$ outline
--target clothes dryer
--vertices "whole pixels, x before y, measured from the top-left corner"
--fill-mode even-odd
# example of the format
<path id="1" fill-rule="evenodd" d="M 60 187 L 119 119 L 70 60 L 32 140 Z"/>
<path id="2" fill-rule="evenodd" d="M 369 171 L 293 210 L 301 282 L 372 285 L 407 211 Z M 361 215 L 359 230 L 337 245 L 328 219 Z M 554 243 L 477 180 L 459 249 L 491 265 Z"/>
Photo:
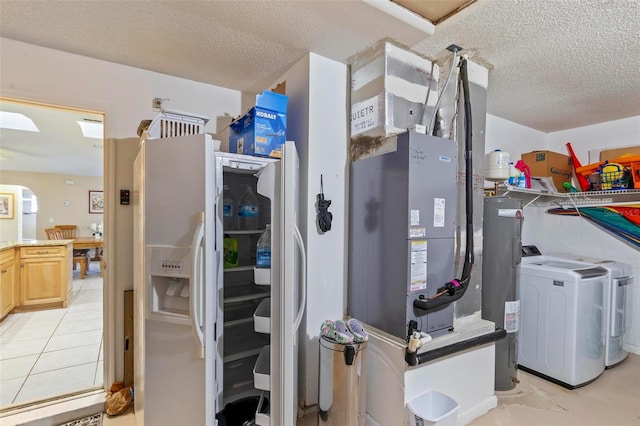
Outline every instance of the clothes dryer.
<path id="1" fill-rule="evenodd" d="M 523 255 L 519 271 L 521 314 L 521 324 L 518 345 L 518 364 L 520 368 L 571 389 L 586 385 L 597 378 L 604 370 L 603 316 L 604 312 L 603 291 L 609 279 L 608 269 L 586 262 L 580 262 L 559 257 L 545 256 L 534 246 L 522 246 Z"/>

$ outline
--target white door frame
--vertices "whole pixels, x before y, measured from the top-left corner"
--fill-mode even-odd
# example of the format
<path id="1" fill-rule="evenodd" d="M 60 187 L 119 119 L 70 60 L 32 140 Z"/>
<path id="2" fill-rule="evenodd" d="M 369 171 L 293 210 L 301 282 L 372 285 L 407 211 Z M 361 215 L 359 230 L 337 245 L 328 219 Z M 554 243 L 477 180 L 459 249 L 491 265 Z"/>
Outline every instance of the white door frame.
<path id="1" fill-rule="evenodd" d="M 115 187 L 115 166 L 116 149 L 113 136 L 115 127 L 113 123 L 115 117 L 113 104 L 99 100 L 75 97 L 71 98 L 56 96 L 49 96 L 45 93 L 34 93 L 3 87 L 0 95 L 4 98 L 21 101 L 66 108 L 84 110 L 102 114 L 104 118 L 103 160 L 103 188 L 105 207 L 103 218 L 105 230 L 104 235 L 104 253 L 108 262 L 104 271 L 103 286 L 103 389 L 99 391 L 93 390 L 59 400 L 33 404 L 26 408 L 14 410 L 21 419 L 38 419 L 42 416 L 51 417 L 57 413 L 63 413 L 68 410 L 78 408 L 72 401 L 84 401 L 79 403 L 81 407 L 83 404 L 92 405 L 97 398 L 103 401 L 110 384 L 115 381 L 115 343 L 116 293 L 113 271 L 115 267 L 113 260 L 115 256 L 115 208 L 116 204 Z"/>

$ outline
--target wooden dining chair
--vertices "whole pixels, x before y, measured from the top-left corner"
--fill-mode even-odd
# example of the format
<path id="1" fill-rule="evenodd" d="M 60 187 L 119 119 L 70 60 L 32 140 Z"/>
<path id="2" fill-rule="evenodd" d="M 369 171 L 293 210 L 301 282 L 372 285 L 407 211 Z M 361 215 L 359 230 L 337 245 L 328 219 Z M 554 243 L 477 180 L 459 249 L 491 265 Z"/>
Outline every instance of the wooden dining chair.
<path id="1" fill-rule="evenodd" d="M 88 270 L 89 261 L 88 250 L 73 250 L 73 256 L 72 261 L 74 271 L 76 269 L 76 265 L 79 265 L 80 269 L 80 278 L 82 279 L 86 278 L 87 268 Z M 64 231 L 57 226 L 53 228 L 46 228 L 45 231 L 48 239 L 50 240 L 71 239 L 64 236 Z"/>
<path id="2" fill-rule="evenodd" d="M 55 225 L 55 227 L 53 228 L 60 230 L 64 239 L 72 239 L 76 238 L 77 234 L 77 225 Z"/>

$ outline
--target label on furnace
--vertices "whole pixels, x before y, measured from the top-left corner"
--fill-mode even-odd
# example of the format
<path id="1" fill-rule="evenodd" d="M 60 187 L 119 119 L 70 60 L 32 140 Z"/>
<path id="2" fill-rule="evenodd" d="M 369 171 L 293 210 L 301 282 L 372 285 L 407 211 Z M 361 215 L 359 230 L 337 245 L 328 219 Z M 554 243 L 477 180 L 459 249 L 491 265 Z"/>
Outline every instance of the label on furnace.
<path id="1" fill-rule="evenodd" d="M 445 198 L 434 198 L 434 204 L 433 202 L 434 209 L 433 220 L 433 224 L 434 228 L 441 227 L 445 226 Z"/>
<path id="2" fill-rule="evenodd" d="M 410 287 L 410 292 L 426 290 L 427 286 L 427 240 L 417 240 L 415 241 L 411 241 L 411 257 L 410 280 L 411 278 Z"/>

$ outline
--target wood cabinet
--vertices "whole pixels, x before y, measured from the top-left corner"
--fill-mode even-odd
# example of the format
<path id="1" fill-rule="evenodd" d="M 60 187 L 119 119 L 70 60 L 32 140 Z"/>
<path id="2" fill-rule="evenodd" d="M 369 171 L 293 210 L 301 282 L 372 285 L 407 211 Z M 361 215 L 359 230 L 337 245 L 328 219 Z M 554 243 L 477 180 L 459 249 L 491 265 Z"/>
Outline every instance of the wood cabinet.
<path id="1" fill-rule="evenodd" d="M 20 309 L 27 309 L 31 307 L 66 307 L 72 292 L 71 277 L 71 266 L 72 250 L 70 244 L 66 246 L 37 246 L 20 248 Z"/>
<path id="2" fill-rule="evenodd" d="M 0 252 L 0 320 L 13 310 L 16 304 L 16 286 L 15 249 L 11 248 Z"/>

